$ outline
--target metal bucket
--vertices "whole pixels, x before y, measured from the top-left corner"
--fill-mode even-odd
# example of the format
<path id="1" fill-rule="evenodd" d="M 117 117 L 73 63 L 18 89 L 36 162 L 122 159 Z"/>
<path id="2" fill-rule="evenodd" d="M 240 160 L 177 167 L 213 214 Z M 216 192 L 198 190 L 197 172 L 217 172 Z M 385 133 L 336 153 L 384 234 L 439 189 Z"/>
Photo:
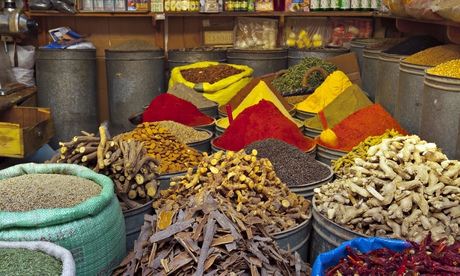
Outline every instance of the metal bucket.
<path id="1" fill-rule="evenodd" d="M 380 63 L 379 58 L 382 50 L 363 49 L 363 68 L 361 72 L 362 78 L 363 90 L 369 94 L 369 97 L 373 102 L 375 99 L 376 92 L 379 79 L 379 65 Z"/>
<path id="2" fill-rule="evenodd" d="M 215 140 L 219 137 L 218 136 L 216 137 L 215 138 L 211 140 L 211 147 L 212 153 L 215 153 L 219 151 L 227 151 L 224 149 L 219 147 L 214 144 Z"/>
<path id="3" fill-rule="evenodd" d="M 286 250 L 291 250 L 291 252 L 298 252 L 302 259 L 306 262 L 308 258 L 309 248 L 309 241 L 311 229 L 312 221 L 310 212 L 310 216 L 304 222 L 297 226 L 287 230 L 274 234 L 273 237 L 279 247 Z"/>
<path id="4" fill-rule="evenodd" d="M 153 200 L 140 207 L 135 209 L 128 210 L 123 212 L 125 222 L 126 236 L 126 247 L 127 253 L 133 249 L 135 240 L 137 240 L 141 230 L 141 228 L 144 223 L 144 215 L 147 214 L 151 215 L 153 212 L 152 204 Z"/>
<path id="5" fill-rule="evenodd" d="M 97 104 L 97 81 L 96 50 L 92 49 L 77 50 L 43 49 L 39 48 L 37 52 L 36 66 L 37 70 L 36 75 L 37 79 L 38 93 L 38 106 L 51 108 L 51 113 L 55 128 L 55 135 L 51 140 L 50 145 L 54 148 L 58 148 L 58 141 L 69 141 L 83 130 L 90 132 L 96 132 L 98 127 Z"/>
<path id="6" fill-rule="evenodd" d="M 395 118 L 401 125 L 405 129 L 410 133 L 419 135 L 420 131 L 420 124 L 422 115 L 423 85 L 425 70 L 430 67 L 412 64 L 402 61 L 401 60 L 400 67 L 399 87 L 396 104 Z"/>
<path id="7" fill-rule="evenodd" d="M 382 53 L 381 52 L 379 60 L 379 67 L 378 71 L 380 76 L 378 80 L 378 84 L 375 97 L 375 102 L 381 104 L 393 117 L 395 113 L 397 97 L 399 86 L 399 66 L 401 59 L 405 58 L 405 56 Z"/>
<path id="8" fill-rule="evenodd" d="M 202 48 L 190 48 L 188 49 L 176 49 L 168 51 L 168 69 L 169 75 L 173 68 L 189 64 L 203 61 L 207 61 L 226 62 L 226 49 Z"/>
<path id="9" fill-rule="evenodd" d="M 312 237 L 310 247 L 310 263 L 314 263 L 316 257 L 320 254 L 331 250 L 337 247 L 342 243 L 349 240 L 359 237 L 366 237 L 365 235 L 352 231 L 337 224 L 329 220 L 317 211 L 315 201 L 313 197 L 313 206 L 312 211 L 313 215 L 312 232 Z"/>
<path id="10" fill-rule="evenodd" d="M 171 178 L 173 178 L 185 175 L 187 173 L 186 171 L 182 171 L 182 172 L 173 173 L 160 175 L 157 179 L 159 181 L 159 185 L 158 189 L 159 191 L 168 189 L 170 186 Z"/>
<path id="11" fill-rule="evenodd" d="M 317 146 L 317 152 L 316 159 L 321 162 L 325 164 L 330 166 L 332 160 L 336 160 L 343 156 L 347 154 L 347 152 L 328 148 L 318 143 Z"/>
<path id="12" fill-rule="evenodd" d="M 219 118 L 218 106 L 217 104 L 211 107 L 199 108 L 200 112 L 201 112 L 206 115 L 210 117 L 215 119 Z"/>
<path id="13" fill-rule="evenodd" d="M 106 50 L 105 55 L 110 115 L 110 129 L 112 134 L 118 134 L 127 131 L 131 129 L 128 119 L 129 116 L 140 110 L 154 98 L 165 91 L 164 76 L 164 54 L 162 50 L 140 51 L 120 51 Z"/>
<path id="14" fill-rule="evenodd" d="M 298 120 L 304 121 L 313 117 L 317 114 L 315 113 L 308 112 L 297 110 L 296 110 L 295 114 L 295 118 L 300 119 Z"/>
<path id="15" fill-rule="evenodd" d="M 330 172 L 330 174 L 325 178 L 321 180 L 303 185 L 297 186 L 289 186 L 289 189 L 293 192 L 310 200 L 311 200 L 314 194 L 314 189 L 320 187 L 325 184 L 330 182 L 333 178 L 334 174 L 330 166 L 328 166 L 322 163 L 320 163 L 320 165 L 328 168 Z"/>
<path id="16" fill-rule="evenodd" d="M 321 134 L 322 130 L 323 129 L 319 129 L 308 127 L 305 123 L 304 128 L 304 132 L 302 133 L 308 137 L 313 138 L 313 139 L 317 137 Z"/>
<path id="17" fill-rule="evenodd" d="M 379 43 L 379 40 L 370 38 L 371 39 L 356 39 L 351 41 L 350 44 L 350 51 L 355 53 L 356 54 L 360 70 L 362 77 L 363 69 L 363 52 L 366 46 L 369 46 L 374 44 Z"/>
<path id="18" fill-rule="evenodd" d="M 293 48 L 289 48 L 288 51 L 288 67 L 294 66 L 295 65 L 301 62 L 304 58 L 309 57 L 314 57 L 322 59 L 326 59 L 329 57 L 337 56 L 340 55 L 345 54 L 349 52 L 349 50 L 345 48 L 333 48 L 311 49 L 305 50 Z"/>
<path id="19" fill-rule="evenodd" d="M 425 140 L 436 143 L 450 159 L 460 159 L 460 141 L 459 137 L 460 123 L 460 79 L 436 76 L 426 73 L 424 81 L 422 116 L 420 132 L 420 136 Z"/>
<path id="20" fill-rule="evenodd" d="M 250 66 L 254 71 L 252 76 L 256 77 L 280 71 L 287 68 L 287 49 L 269 50 L 247 50 L 229 49 L 227 52 L 227 62 L 233 64 L 240 64 Z"/>
<path id="21" fill-rule="evenodd" d="M 214 135 L 213 132 L 210 131 L 205 129 L 195 128 L 196 130 L 203 131 L 207 132 L 209 134 L 209 138 L 208 138 L 204 140 L 192 143 L 189 143 L 186 145 L 197 150 L 201 152 L 205 152 L 210 153 L 211 151 L 211 141 Z"/>

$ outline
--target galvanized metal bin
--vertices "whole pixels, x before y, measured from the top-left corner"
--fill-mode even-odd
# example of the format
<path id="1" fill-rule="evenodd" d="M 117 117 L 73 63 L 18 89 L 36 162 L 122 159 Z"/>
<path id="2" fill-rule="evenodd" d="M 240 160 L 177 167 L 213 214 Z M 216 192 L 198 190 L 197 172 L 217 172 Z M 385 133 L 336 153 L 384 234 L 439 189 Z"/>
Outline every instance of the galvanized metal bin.
<path id="1" fill-rule="evenodd" d="M 206 61 L 226 62 L 226 49 L 202 48 L 191 48 L 189 49 L 176 49 L 168 51 L 168 69 L 169 75 L 173 68 L 197 62 Z"/>
<path id="2" fill-rule="evenodd" d="M 290 229 L 274 234 L 273 237 L 279 247 L 286 250 L 290 249 L 292 253 L 293 252 L 298 252 L 301 257 L 304 261 L 307 261 L 309 252 L 309 243 L 312 221 L 311 215 L 304 222 L 299 225 Z"/>
<path id="3" fill-rule="evenodd" d="M 381 40 L 371 38 L 369 39 L 355 39 L 350 42 L 350 51 L 355 53 L 357 57 L 358 62 L 361 74 L 361 78 L 362 77 L 363 69 L 363 52 L 366 46 L 369 46 L 380 42 Z"/>
<path id="4" fill-rule="evenodd" d="M 153 214 L 153 210 L 152 205 L 153 200 L 140 207 L 135 209 L 128 210 L 123 212 L 125 222 L 126 236 L 126 249 L 128 252 L 133 250 L 135 240 L 137 240 L 141 230 L 141 228 L 144 223 L 144 214 Z"/>
<path id="5" fill-rule="evenodd" d="M 429 67 L 412 64 L 402 61 L 401 60 L 400 67 L 399 87 L 396 104 L 395 118 L 401 125 L 405 129 L 410 133 L 419 135 L 420 131 L 420 125 L 422 114 L 423 95 L 424 83 L 424 77 L 425 69 L 429 68 Z"/>
<path id="6" fill-rule="evenodd" d="M 204 152 L 211 153 L 211 140 L 213 139 L 214 135 L 214 133 L 210 131 L 205 129 L 195 128 L 196 130 L 203 131 L 207 132 L 209 134 L 209 138 L 208 138 L 204 140 L 186 144 L 190 147 L 195 149 L 200 152 Z"/>
<path id="7" fill-rule="evenodd" d="M 376 92 L 375 101 L 383 106 L 390 114 L 394 116 L 396 108 L 396 103 L 399 86 L 399 63 L 405 56 L 383 53 L 380 54 L 379 61 L 380 59 L 378 72 L 380 76 L 378 80 L 378 84 Z"/>
<path id="8" fill-rule="evenodd" d="M 318 143 L 317 146 L 317 150 L 316 159 L 321 162 L 325 164 L 330 166 L 332 161 L 338 159 L 343 156 L 347 154 L 347 152 L 333 149 L 324 146 Z"/>
<path id="9" fill-rule="evenodd" d="M 310 263 L 314 263 L 316 257 L 320 254 L 331 250 L 337 247 L 342 243 L 349 240 L 359 237 L 366 237 L 365 235 L 352 231 L 333 222 L 328 219 L 318 212 L 316 208 L 315 200 L 313 197 L 313 206 L 312 210 L 313 216 L 312 231 L 312 235 L 310 246 Z"/>
<path id="10" fill-rule="evenodd" d="M 131 130 L 132 127 L 128 120 L 129 117 L 140 110 L 156 96 L 165 91 L 164 76 L 164 54 L 162 50 L 134 51 L 122 51 L 106 50 L 105 55 L 109 101 L 110 121 L 110 129 L 112 134 L 117 134 Z"/>
<path id="11" fill-rule="evenodd" d="M 367 92 L 371 100 L 375 102 L 375 97 L 378 83 L 379 79 L 379 66 L 380 62 L 379 58 L 382 50 L 363 49 L 363 66 L 361 72 L 362 78 L 363 90 Z"/>
<path id="12" fill-rule="evenodd" d="M 188 172 L 184 171 L 182 172 L 181 172 L 165 174 L 160 175 L 157 179 L 159 182 L 159 187 L 158 189 L 159 191 L 168 189 L 170 186 L 171 179 L 177 177 L 185 175 Z"/>
<path id="13" fill-rule="evenodd" d="M 36 72 L 38 91 L 38 106 L 50 108 L 52 117 L 55 127 L 55 136 L 51 139 L 50 144 L 53 148 L 58 148 L 58 141 L 69 141 L 83 130 L 90 132 L 96 132 L 98 127 L 97 98 L 97 82 L 96 49 L 77 50 L 45 49 L 39 49 L 37 52 L 36 65 Z"/>
<path id="14" fill-rule="evenodd" d="M 328 166 L 322 163 L 318 163 L 322 166 L 327 167 L 330 172 L 328 176 L 325 178 L 321 180 L 303 185 L 295 186 L 289 186 L 289 189 L 293 192 L 310 200 L 311 200 L 314 194 L 314 189 L 320 187 L 325 184 L 329 183 L 333 179 L 334 175 L 332 169 Z"/>
<path id="15" fill-rule="evenodd" d="M 254 71 L 252 76 L 256 77 L 280 71 L 287 68 L 287 49 L 269 50 L 249 50 L 229 49 L 227 52 L 227 62 L 231 64 L 238 64 L 250 66 Z"/>
<path id="16" fill-rule="evenodd" d="M 436 76 L 426 73 L 424 83 L 422 114 L 420 136 L 427 141 L 436 143 L 450 159 L 460 159 L 460 141 L 459 137 L 460 123 L 460 79 Z"/>
<path id="17" fill-rule="evenodd" d="M 345 48 L 329 48 L 313 49 L 309 49 L 305 50 L 293 48 L 289 48 L 288 51 L 288 67 L 290 67 L 297 64 L 301 62 L 301 60 L 307 57 L 314 57 L 322 59 L 326 59 L 326 58 L 335 56 L 345 54 L 349 52 L 349 50 Z"/>

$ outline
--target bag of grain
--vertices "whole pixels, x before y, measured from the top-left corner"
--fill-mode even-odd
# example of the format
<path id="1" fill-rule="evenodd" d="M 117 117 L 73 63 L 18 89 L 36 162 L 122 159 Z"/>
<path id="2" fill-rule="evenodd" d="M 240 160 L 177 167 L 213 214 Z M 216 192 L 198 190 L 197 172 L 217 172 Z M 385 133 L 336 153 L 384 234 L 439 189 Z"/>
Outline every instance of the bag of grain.
<path id="1" fill-rule="evenodd" d="M 50 241 L 70 250 L 75 259 L 77 275 L 109 275 L 112 269 L 122 260 L 126 253 L 125 242 L 125 229 L 123 215 L 118 201 L 115 195 L 112 181 L 107 177 L 96 173 L 91 170 L 81 166 L 66 164 L 30 164 L 19 165 L 0 171 L 0 236 L 0 240 L 7 241 Z"/>
<path id="2" fill-rule="evenodd" d="M 56 275 L 67 276 L 75 276 L 75 263 L 72 254 L 67 249 L 52 243 L 43 241 L 25 242 L 4 242 L 0 241 L 0 270 L 3 275 L 30 275 L 30 273 L 34 273 L 34 275 L 48 275 L 52 276 Z"/>
<path id="3" fill-rule="evenodd" d="M 244 87 L 248 84 L 251 79 L 253 71 L 250 67 L 243 65 L 227 64 L 223 64 L 216 62 L 204 61 L 183 66 L 175 67 L 171 72 L 171 77 L 169 81 L 169 88 L 171 88 L 177 83 L 182 83 L 198 92 L 202 92 L 204 97 L 223 106 Z"/>

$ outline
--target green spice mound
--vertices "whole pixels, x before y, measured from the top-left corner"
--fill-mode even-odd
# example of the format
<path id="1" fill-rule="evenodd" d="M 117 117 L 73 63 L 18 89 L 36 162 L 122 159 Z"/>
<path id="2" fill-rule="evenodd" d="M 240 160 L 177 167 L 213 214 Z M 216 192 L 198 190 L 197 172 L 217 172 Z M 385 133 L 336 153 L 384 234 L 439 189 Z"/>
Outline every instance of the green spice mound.
<path id="1" fill-rule="evenodd" d="M 281 93 L 290 92 L 303 88 L 302 85 L 302 81 L 306 72 L 313 67 L 319 66 L 326 70 L 329 74 L 337 70 L 336 65 L 318 58 L 312 57 L 305 57 L 300 63 L 289 68 L 286 73 L 272 81 L 272 85 Z M 315 88 L 321 84 L 325 78 L 318 72 L 314 72 L 309 78 L 308 83 L 310 88 Z"/>
<path id="2" fill-rule="evenodd" d="M 61 208 L 65 208 L 74 206 L 86 200 L 99 194 L 102 190 L 101 186 L 90 180 L 70 175 L 48 174 L 28 174 L 3 180 L 0 180 L 0 211 L 20 212 L 25 211 L 29 211 L 38 209 Z"/>
<path id="3" fill-rule="evenodd" d="M 24 249 L 0 248 L 0 275 L 7 276 L 60 276 L 62 272 L 62 262 L 59 260 L 40 251 L 35 251 Z"/>

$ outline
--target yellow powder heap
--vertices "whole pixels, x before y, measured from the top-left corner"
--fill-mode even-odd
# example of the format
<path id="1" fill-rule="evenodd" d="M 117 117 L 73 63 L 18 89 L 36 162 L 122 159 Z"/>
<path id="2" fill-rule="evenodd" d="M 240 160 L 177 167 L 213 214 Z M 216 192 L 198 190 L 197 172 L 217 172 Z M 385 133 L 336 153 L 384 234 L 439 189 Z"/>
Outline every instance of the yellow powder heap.
<path id="1" fill-rule="evenodd" d="M 317 113 L 325 108 L 329 104 L 339 95 L 353 84 L 351 82 L 344 72 L 340 71 L 335 71 L 327 77 L 323 83 L 315 90 L 315 92 L 306 99 L 298 104 L 297 103 L 296 109 L 304 112 Z"/>
<path id="2" fill-rule="evenodd" d="M 260 81 L 253 89 L 243 100 L 236 109 L 232 111 L 233 118 L 236 119 L 237 116 L 247 108 L 257 104 L 262 100 L 271 101 L 283 115 L 295 123 L 294 119 L 291 116 L 284 106 L 280 101 L 276 95 L 275 95 L 264 81 Z M 217 126 L 227 129 L 229 125 L 229 121 L 228 118 L 223 118 L 217 121 Z"/>
<path id="3" fill-rule="evenodd" d="M 435 66 L 440 64 L 451 60 L 460 58 L 460 45 L 455 45 L 451 44 L 449 45 L 445 45 L 433 47 L 419 52 L 408 57 L 404 59 L 404 61 L 413 64 L 425 66 Z"/>
<path id="4" fill-rule="evenodd" d="M 460 79 L 460 59 L 456 59 L 441 64 L 435 67 L 431 68 L 427 70 L 427 73 L 443 77 L 447 77 L 456 78 Z"/>

